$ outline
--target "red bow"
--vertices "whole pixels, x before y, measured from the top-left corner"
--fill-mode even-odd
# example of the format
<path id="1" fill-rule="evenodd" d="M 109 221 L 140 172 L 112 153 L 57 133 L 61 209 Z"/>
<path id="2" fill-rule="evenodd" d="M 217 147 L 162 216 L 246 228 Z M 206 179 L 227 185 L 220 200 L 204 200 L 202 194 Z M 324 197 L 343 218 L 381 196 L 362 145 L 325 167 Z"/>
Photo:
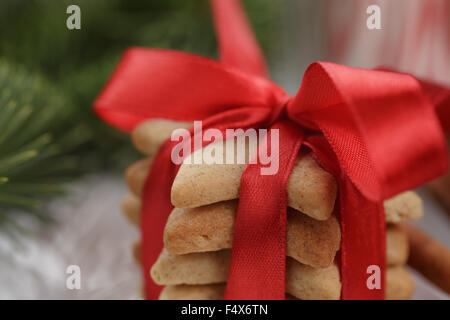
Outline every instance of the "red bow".
<path id="1" fill-rule="evenodd" d="M 236 219 L 230 272 L 225 295 L 227 299 L 284 299 L 285 291 L 286 227 L 286 183 L 299 149 L 303 145 L 309 147 L 319 164 L 335 175 L 339 186 L 338 213 L 340 217 L 342 234 L 341 259 L 342 299 L 384 299 L 384 284 L 381 290 L 369 290 L 366 284 L 368 266 L 377 265 L 381 268 L 383 285 L 385 266 L 385 225 L 382 201 L 402 191 L 413 188 L 444 173 L 448 169 L 443 135 L 430 100 L 449 91 L 441 88 L 424 92 L 420 82 L 410 75 L 386 71 L 357 69 L 325 62 L 314 63 L 306 70 L 299 92 L 291 98 L 277 85 L 265 78 L 264 60 L 238 2 L 217 0 L 212 2 L 223 62 L 174 51 L 134 48 L 127 50 L 106 87 L 95 102 L 95 110 L 101 118 L 116 128 L 129 131 L 142 121 L 152 118 L 165 118 L 183 121 L 203 120 L 203 127 L 226 128 L 278 128 L 280 133 L 279 172 L 272 176 L 260 176 L 259 164 L 248 164 L 241 179 L 239 207 Z M 152 282 L 149 272 L 163 246 L 163 230 L 172 206 L 170 202 L 170 190 L 178 168 L 170 160 L 171 147 L 175 144 L 169 140 L 164 143 L 155 159 L 144 187 L 142 217 L 142 254 L 147 298 L 155 299 L 161 289 Z"/>

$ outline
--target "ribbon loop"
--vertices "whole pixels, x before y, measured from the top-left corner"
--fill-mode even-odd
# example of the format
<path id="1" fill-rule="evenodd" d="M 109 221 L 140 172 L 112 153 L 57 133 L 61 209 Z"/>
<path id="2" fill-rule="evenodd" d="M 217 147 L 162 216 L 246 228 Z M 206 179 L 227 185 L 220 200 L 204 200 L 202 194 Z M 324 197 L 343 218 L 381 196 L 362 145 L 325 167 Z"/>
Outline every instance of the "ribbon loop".
<path id="1" fill-rule="evenodd" d="M 306 72 L 299 91 L 288 107 L 290 117 L 299 121 L 306 117 L 320 129 L 330 143 L 344 170 L 361 192 L 371 201 L 380 201 L 406 190 L 416 187 L 445 172 L 447 167 L 444 139 L 432 106 L 425 97 L 417 80 L 409 75 L 379 70 L 364 70 L 322 62 L 311 65 Z"/>
<path id="2" fill-rule="evenodd" d="M 139 48 L 131 48 L 125 52 L 107 85 L 95 102 L 95 110 L 98 115 L 114 127 L 125 131 L 129 131 L 142 121 L 151 118 L 165 118 L 181 121 L 189 121 L 200 120 L 229 109 L 254 106 L 270 108 L 285 99 L 286 94 L 282 89 L 272 82 L 264 78 L 244 73 L 237 69 L 214 60 L 176 51 Z"/>

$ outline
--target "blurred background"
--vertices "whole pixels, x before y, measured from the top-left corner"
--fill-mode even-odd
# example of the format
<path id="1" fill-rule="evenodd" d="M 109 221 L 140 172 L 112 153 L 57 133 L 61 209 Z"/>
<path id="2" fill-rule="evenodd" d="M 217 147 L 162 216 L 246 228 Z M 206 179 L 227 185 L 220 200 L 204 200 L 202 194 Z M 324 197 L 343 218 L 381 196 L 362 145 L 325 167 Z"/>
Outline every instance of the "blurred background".
<path id="1" fill-rule="evenodd" d="M 104 125 L 92 112 L 92 103 L 113 70 L 123 50 L 130 46 L 139 46 L 176 49 L 217 59 L 217 48 L 208 0 L 0 0 L 0 299 L 139 299 L 140 273 L 131 256 L 131 244 L 140 236 L 120 214 L 120 200 L 126 192 L 122 176 L 123 169 L 138 157 L 127 136 Z M 450 0 L 242 0 L 249 18 L 268 61 L 272 79 L 293 94 L 298 89 L 304 72 L 311 62 L 322 60 L 364 68 L 387 66 L 450 86 Z M 435 200 L 422 190 L 426 208 L 425 217 L 416 223 L 450 247 L 450 217 Z M 82 271 L 82 290 L 66 289 L 66 267 L 72 264 L 79 265 Z M 419 287 L 415 298 L 449 298 L 416 274 Z M 81 30 L 70 30 L 66 27 L 67 7 L 74 4 L 81 8 Z M 381 29 L 369 30 L 366 25 L 368 6 L 376 4 L 381 8 Z"/>

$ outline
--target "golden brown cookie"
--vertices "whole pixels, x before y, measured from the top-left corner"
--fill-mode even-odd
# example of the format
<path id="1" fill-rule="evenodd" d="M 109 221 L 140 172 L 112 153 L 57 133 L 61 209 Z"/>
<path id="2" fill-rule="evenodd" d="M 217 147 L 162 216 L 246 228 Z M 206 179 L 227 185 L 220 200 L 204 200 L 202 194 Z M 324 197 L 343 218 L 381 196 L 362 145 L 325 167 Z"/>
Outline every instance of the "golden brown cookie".
<path id="1" fill-rule="evenodd" d="M 231 254 L 231 250 L 226 249 L 218 251 L 180 255 L 169 254 L 165 249 L 160 255 L 157 261 L 151 269 L 151 275 L 154 281 L 160 285 L 178 285 L 182 284 L 197 285 L 227 282 Z M 339 299 L 341 286 L 338 266 L 334 263 L 325 268 L 315 268 L 301 264 L 291 258 L 287 257 L 286 262 L 286 292 L 300 299 Z M 387 297 L 402 298 L 402 299 L 412 292 L 409 276 L 402 266 L 388 268 L 387 275 L 388 281 L 394 284 L 391 288 Z M 398 283 L 396 279 L 397 275 L 400 279 Z"/>
<path id="2" fill-rule="evenodd" d="M 141 203 L 140 198 L 135 195 L 131 194 L 127 194 L 123 199 L 121 204 L 122 210 L 128 219 L 133 225 L 138 226 L 140 225 L 140 215 Z"/>
<path id="3" fill-rule="evenodd" d="M 167 222 L 164 233 L 164 243 L 167 251 L 174 254 L 182 254 L 213 251 L 231 248 L 233 236 L 235 214 L 237 204 L 234 200 L 197 208 L 189 209 L 174 209 Z M 295 259 L 301 263 L 315 267 L 325 267 L 330 265 L 340 245 L 340 229 L 337 219 L 333 216 L 326 221 L 318 221 L 297 213 L 292 209 L 288 211 L 287 234 L 287 255 Z M 397 226 L 389 224 L 386 230 L 386 246 L 387 262 L 390 267 L 406 263 L 409 250 L 408 242 L 405 232 Z"/>
<path id="4" fill-rule="evenodd" d="M 160 293 L 159 300 L 222 300 L 224 295 L 225 288 L 225 284 L 209 284 L 207 285 L 170 285 L 165 287 Z"/>
<path id="5" fill-rule="evenodd" d="M 411 191 L 407 191 L 400 194 L 384 202 L 385 214 L 385 218 L 387 223 L 397 223 L 402 221 L 411 220 L 417 219 L 423 217 L 423 204 L 422 200 L 416 193 Z"/>
<path id="6" fill-rule="evenodd" d="M 133 257 L 138 264 L 142 263 L 141 262 L 141 241 L 136 241 L 133 245 L 132 251 L 133 253 Z"/>
<path id="7" fill-rule="evenodd" d="M 186 299 L 205 300 L 222 300 L 225 289 L 225 284 L 215 284 L 213 285 L 171 285 L 164 288 L 159 298 L 161 300 L 182 300 Z M 414 291 L 414 281 L 406 268 L 399 266 L 401 267 L 388 268 L 386 276 L 386 300 L 397 300 L 410 299 Z M 286 291 L 296 292 L 300 296 L 304 296 L 305 291 L 301 287 L 288 289 L 288 285 L 286 285 Z M 300 298 L 288 293 L 285 298 L 288 300 L 296 300 Z M 299 284 L 301 282 L 295 281 L 292 282 Z"/>
<path id="8" fill-rule="evenodd" d="M 130 190 L 136 195 L 140 197 L 142 193 L 143 187 L 150 169 L 151 164 L 154 158 L 144 158 L 134 163 L 126 169 L 125 174 L 125 179 Z"/>
<path id="9" fill-rule="evenodd" d="M 396 225 L 388 224 L 386 230 L 386 258 L 388 266 L 394 266 L 403 265 L 407 263 L 409 252 L 409 245 L 407 236 L 406 232 Z"/>
<path id="10" fill-rule="evenodd" d="M 164 245 L 168 252 L 175 254 L 184 254 L 188 253 L 213 251 L 230 248 L 232 244 L 235 219 L 238 204 L 237 199 L 196 208 L 188 209 L 175 208 L 169 217 L 164 232 Z M 340 230 L 339 223 L 334 215 L 325 221 L 317 221 L 290 208 L 288 212 L 287 229 L 287 255 L 304 264 L 316 267 L 327 267 L 333 262 L 336 251 L 340 248 Z"/>
<path id="11" fill-rule="evenodd" d="M 231 200 L 197 208 L 189 209 L 183 209 L 175 208 L 169 217 L 164 232 L 164 245 L 168 252 L 175 254 L 183 254 L 197 252 L 205 252 L 231 248 L 233 238 L 234 224 L 237 207 L 237 201 Z M 340 249 L 340 226 L 335 216 L 325 221 L 319 221 L 312 219 L 305 215 L 300 214 L 291 208 L 288 212 L 287 229 L 287 255 L 301 263 L 315 267 L 328 267 L 334 259 L 335 253 Z M 406 263 L 408 252 L 408 242 L 404 231 L 393 225 L 388 225 L 386 230 L 387 252 L 387 260 L 390 265 L 397 265 Z"/>
<path id="12" fill-rule="evenodd" d="M 213 284 L 209 285 L 175 285 L 165 286 L 161 292 L 158 300 L 222 300 L 224 295 L 225 288 L 225 284 Z M 286 300 L 299 300 L 290 294 L 286 294 Z"/>
<path id="13" fill-rule="evenodd" d="M 415 289 L 414 281 L 411 275 L 408 271 L 404 266 L 389 267 L 386 273 L 386 293 L 385 291 L 386 300 L 406 300 L 411 299 Z"/>
<path id="14" fill-rule="evenodd" d="M 156 283 L 162 285 L 173 285 L 188 284 L 192 285 L 218 283 L 226 282 L 228 274 L 231 250 L 223 250 L 221 251 L 189 254 L 185 255 L 173 255 L 164 250 L 151 270 L 151 276 Z M 286 276 L 287 292 L 304 299 L 338 299 L 340 292 L 339 270 L 335 264 L 323 269 L 318 269 L 303 265 L 290 258 L 287 258 L 286 269 Z"/>
<path id="15" fill-rule="evenodd" d="M 173 206 L 181 208 L 191 208 L 227 200 L 238 199 L 239 193 L 240 180 L 246 164 L 187 164 L 183 163 L 180 168 L 172 186 L 171 198 Z M 300 153 L 296 160 L 288 182 L 287 189 L 288 205 L 318 220 L 325 220 L 329 218 L 333 210 L 337 189 L 335 180 L 333 176 L 321 168 L 311 156 Z"/>
<path id="16" fill-rule="evenodd" d="M 334 263 L 326 268 L 313 268 L 299 263 L 293 259 L 287 258 L 286 261 L 286 292 L 294 296 L 299 299 L 306 300 L 336 300 L 340 298 L 341 289 L 340 274 L 338 266 Z"/>
<path id="17" fill-rule="evenodd" d="M 241 173 L 234 171 L 238 165 L 188 165 L 193 166 L 189 171 L 193 176 L 189 178 L 193 180 L 178 179 L 181 169 L 181 167 L 172 187 L 172 201 L 175 193 L 175 198 L 179 199 L 177 207 L 191 207 L 193 201 L 189 199 L 182 201 L 181 196 L 194 197 L 194 199 L 207 198 L 211 198 L 209 194 L 213 194 L 213 198 L 230 198 L 230 181 L 234 179 L 233 176 L 239 175 L 239 180 Z M 288 205 L 293 208 L 300 211 L 317 220 L 327 220 L 331 214 L 332 207 L 330 207 L 330 202 L 334 205 L 335 191 L 330 194 L 323 191 L 330 188 L 330 184 L 326 187 L 325 179 L 318 178 L 319 175 L 313 173 L 313 169 L 308 175 L 304 167 L 310 165 L 314 167 L 319 168 L 317 164 L 312 164 L 313 159 L 306 155 L 304 159 L 310 159 L 301 161 L 297 158 L 301 165 L 294 167 L 290 177 L 296 177 L 302 174 L 307 176 L 300 182 L 288 182 Z M 423 214 L 423 205 L 422 201 L 418 195 L 412 191 L 408 191 L 400 194 L 384 202 L 386 223 L 393 223 L 420 218 Z M 140 196 L 153 158 L 146 158 L 138 161 L 131 165 L 125 172 L 125 178 L 128 185 L 133 194 Z M 302 204 L 308 208 L 309 214 L 300 210 Z M 319 207 L 323 209 L 313 209 L 315 202 L 322 203 Z M 212 170 L 214 166 L 218 169 L 218 177 L 214 177 L 214 172 Z M 181 185 L 185 186 L 186 190 L 182 191 L 179 181 L 182 181 Z M 322 192 L 316 190 L 319 186 L 325 188 Z M 314 182 L 314 179 L 325 180 L 321 182 Z M 312 195 L 312 189 L 317 191 L 315 195 Z M 229 167 L 226 171 L 223 166 Z M 225 196 L 219 196 L 222 192 Z M 304 190 L 311 187 L 309 191 Z M 328 203 L 328 205 L 323 205 L 323 203 Z M 209 169 L 201 168 L 202 166 Z M 209 181 L 207 184 L 205 180 Z"/>
<path id="18" fill-rule="evenodd" d="M 152 267 L 150 272 L 152 278 L 157 284 L 162 285 L 191 284 L 206 284 L 226 282 L 229 268 L 231 254 L 231 250 L 226 250 L 202 253 L 194 253 L 183 255 L 176 255 L 170 254 L 167 250 L 163 250 L 155 263 Z"/>
<path id="19" fill-rule="evenodd" d="M 141 123 L 134 129 L 131 135 L 132 141 L 134 145 L 138 150 L 147 155 L 155 155 L 160 147 L 167 138 L 169 138 L 172 133 L 175 129 L 182 128 L 190 128 L 193 124 L 189 122 L 180 122 L 164 119 L 153 119 Z"/>

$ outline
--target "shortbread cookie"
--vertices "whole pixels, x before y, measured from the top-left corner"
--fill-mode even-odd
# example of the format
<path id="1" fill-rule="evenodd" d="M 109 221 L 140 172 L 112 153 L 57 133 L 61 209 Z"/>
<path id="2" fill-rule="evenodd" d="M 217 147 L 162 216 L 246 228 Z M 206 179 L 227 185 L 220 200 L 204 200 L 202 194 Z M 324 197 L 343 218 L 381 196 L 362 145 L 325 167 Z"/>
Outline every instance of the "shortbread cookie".
<path id="1" fill-rule="evenodd" d="M 198 284 L 206 284 L 226 282 L 228 274 L 231 250 L 224 250 L 220 251 L 203 253 L 197 253 L 185 255 L 173 255 L 164 250 L 151 270 L 151 276 L 156 283 L 161 285 Z M 306 299 L 338 299 L 340 292 L 339 268 L 334 264 L 326 268 L 318 269 L 303 265 L 290 258 L 287 258 L 286 269 L 286 283 L 289 284 L 289 289 L 298 297 Z"/>
<path id="2" fill-rule="evenodd" d="M 409 251 L 409 245 L 407 236 L 406 232 L 396 225 L 388 224 L 386 228 L 386 259 L 388 266 L 397 266 L 406 264 L 408 259 Z"/>
<path id="3" fill-rule="evenodd" d="M 131 194 L 128 194 L 123 198 L 121 206 L 123 211 L 128 219 L 133 225 L 138 226 L 140 225 L 140 218 L 141 202 L 139 198 L 135 195 Z"/>
<path id="4" fill-rule="evenodd" d="M 142 263 L 141 262 L 141 241 L 136 241 L 133 245 L 132 251 L 133 253 L 133 257 L 138 264 Z"/>
<path id="5" fill-rule="evenodd" d="M 402 221 L 411 220 L 417 219 L 423 217 L 423 204 L 422 200 L 416 193 L 411 191 L 407 191 L 400 194 L 389 199 L 384 202 L 385 214 L 385 218 L 387 223 L 397 223 Z"/>
<path id="6" fill-rule="evenodd" d="M 213 251 L 230 248 L 232 244 L 235 218 L 238 204 L 237 200 L 231 200 L 197 208 L 189 209 L 183 209 L 175 208 L 169 217 L 164 232 L 164 245 L 168 252 L 175 254 L 184 254 L 188 253 Z M 302 263 L 316 267 L 327 267 L 333 262 L 336 251 L 340 248 L 340 230 L 339 223 L 334 215 L 325 221 L 317 221 L 305 215 L 299 214 L 293 209 L 289 209 L 287 223 L 287 255 Z"/>
<path id="7" fill-rule="evenodd" d="M 187 164 L 183 163 L 180 168 L 172 186 L 171 198 L 173 206 L 181 208 L 192 208 L 238 198 L 241 177 L 246 165 L 242 164 Z M 321 168 L 312 157 L 301 152 L 295 161 L 294 166 L 288 181 L 287 190 L 287 202 L 289 206 L 308 215 L 317 220 L 325 220 L 329 218 L 333 210 L 337 191 L 336 182 L 333 176 Z"/>
<path id="8" fill-rule="evenodd" d="M 165 140 L 169 138 L 174 130 L 180 128 L 189 129 L 193 124 L 189 122 L 180 122 L 164 119 L 153 119 L 141 123 L 134 129 L 131 135 L 132 141 L 134 145 L 138 150 L 147 155 L 155 155 L 162 144 Z"/>
<path id="9" fill-rule="evenodd" d="M 285 288 L 286 292 L 299 299 L 306 300 L 338 300 L 340 297 L 341 289 L 340 274 L 339 269 L 336 263 L 331 264 L 328 268 L 313 268 L 309 266 L 303 265 L 292 259 L 288 258 L 286 260 L 286 275 Z"/>
<path id="10" fill-rule="evenodd" d="M 226 284 L 222 284 L 200 285 L 173 285 L 165 286 L 161 292 L 158 300 L 223 300 Z M 286 294 L 286 300 L 298 300 L 297 298 L 289 294 Z"/>
<path id="11" fill-rule="evenodd" d="M 174 195 L 174 187 L 178 182 L 175 193 L 179 193 L 174 197 L 181 199 L 182 196 L 198 199 L 205 197 L 209 197 L 209 193 L 213 193 L 215 198 L 229 198 L 230 190 L 227 186 L 227 183 L 234 179 L 228 177 L 239 174 L 232 169 L 237 165 L 227 165 L 195 165 L 188 172 L 197 171 L 198 177 L 193 176 L 189 178 L 191 181 L 182 179 L 186 190 L 182 192 L 179 180 L 179 173 L 175 180 L 172 189 L 172 202 Z M 332 213 L 328 210 L 330 205 L 318 205 L 322 209 L 314 211 L 312 203 L 320 201 L 334 203 L 334 195 L 317 191 L 315 188 L 324 187 L 324 183 L 314 182 L 314 179 L 321 179 L 312 170 L 310 176 L 305 170 L 306 162 L 315 161 L 307 155 L 303 159 L 310 159 L 300 161 L 297 167 L 295 176 L 302 174 L 310 177 L 303 179 L 304 183 L 293 183 L 288 185 L 288 205 L 301 212 L 306 213 L 300 210 L 300 203 L 302 203 L 311 210 L 308 215 L 317 220 L 327 220 Z M 423 214 L 423 205 L 422 201 L 418 195 L 412 191 L 408 191 L 400 194 L 384 202 L 386 222 L 393 223 L 420 218 Z M 152 162 L 152 158 L 146 158 L 138 161 L 131 165 L 125 172 L 125 178 L 128 185 L 133 194 L 140 196 Z M 214 177 L 212 167 L 218 167 L 218 173 L 221 177 Z M 231 171 L 227 173 L 229 176 L 223 175 L 225 170 L 223 166 L 229 166 Z M 174 205 L 178 207 L 191 207 L 191 205 Z M 318 193 L 314 195 L 311 192 L 314 188 Z M 297 194 L 299 201 L 292 199 Z M 226 196 L 220 196 L 222 189 Z M 204 168 L 200 170 L 201 166 L 206 166 L 206 173 Z M 188 199 L 184 202 L 193 202 Z M 291 195 L 291 200 L 289 203 L 289 195 Z M 310 191 L 304 190 L 311 187 Z M 294 169 L 291 174 L 293 178 Z M 203 174 L 209 177 L 204 178 Z M 217 190 L 213 188 L 222 188 Z M 306 199 L 307 195 L 311 197 Z M 238 189 L 235 190 L 237 195 Z"/>
<path id="12" fill-rule="evenodd" d="M 183 255 L 177 255 L 171 254 L 164 249 L 163 250 L 155 263 L 152 267 L 150 272 L 153 279 L 157 284 L 162 285 L 189 284 L 206 284 L 226 282 L 228 275 L 231 254 L 231 250 L 226 250 L 203 253 L 194 253 Z"/>
<path id="13" fill-rule="evenodd" d="M 198 285 L 170 285 L 165 287 L 158 298 L 161 300 L 219 300 L 223 299 L 226 283 L 222 283 L 220 284 Z M 414 291 L 414 282 L 411 276 L 405 267 L 388 268 L 386 275 L 386 290 L 385 295 L 387 300 L 397 300 L 410 299 Z M 299 296 L 303 296 L 303 299 L 308 299 L 307 294 L 304 289 L 299 286 L 300 282 L 299 280 L 292 281 L 298 285 L 298 287 L 292 288 L 295 285 L 290 285 L 286 284 L 286 292 L 290 292 L 286 295 L 286 300 L 296 300 L 300 298 L 296 296 L 291 292 L 296 292 Z M 335 300 L 340 298 L 340 291 L 338 297 L 332 296 Z M 332 275 L 334 273 L 330 272 L 328 276 Z M 337 291 L 328 291 L 334 293 Z M 314 293 L 312 296 L 316 296 Z"/>
<path id="14" fill-rule="evenodd" d="M 159 300 L 222 300 L 224 295 L 225 288 L 225 284 L 210 284 L 208 285 L 170 285 L 165 287 L 160 293 Z"/>
<path id="15" fill-rule="evenodd" d="M 196 208 L 186 209 L 175 208 L 169 217 L 164 232 L 164 240 L 165 248 L 170 252 L 176 254 L 183 254 L 195 252 L 205 252 L 231 248 L 233 238 L 234 224 L 238 201 L 232 200 Z M 318 221 L 297 213 L 294 209 L 288 209 L 287 232 L 287 255 L 295 259 L 301 263 L 315 267 L 325 267 L 331 264 L 340 244 L 340 230 L 338 220 L 333 216 L 325 221 Z M 400 265 L 406 262 L 408 255 L 408 243 L 405 232 L 394 225 L 388 225 L 386 233 L 387 239 L 387 260 L 390 265 Z"/>
<path id="16" fill-rule="evenodd" d="M 234 222 L 237 203 L 234 200 L 197 208 L 189 209 L 175 209 L 169 217 L 164 233 L 164 245 L 168 252 L 175 254 L 182 254 L 213 251 L 231 248 L 234 229 Z M 287 255 L 295 259 L 301 263 L 315 267 L 325 267 L 331 264 L 340 244 L 340 231 L 337 219 L 333 216 L 326 221 L 317 221 L 301 214 L 296 214 L 292 208 L 288 211 L 287 232 Z M 409 247 L 405 232 L 395 225 L 388 224 L 386 231 L 386 252 L 388 265 L 393 266 L 404 264 L 408 257 Z"/>
<path id="17" fill-rule="evenodd" d="M 397 226 L 393 225 L 388 225 L 386 232 L 386 246 L 387 266 L 397 266 L 404 265 L 408 259 L 409 247 L 407 236 L 405 231 L 401 228 Z M 288 249 L 286 255 L 291 257 L 295 260 L 301 263 L 301 259 L 299 259 L 299 255 L 290 254 L 289 247 L 292 247 L 296 245 L 300 245 L 302 243 L 299 241 L 291 240 L 290 241 L 288 237 L 287 244 Z M 140 243 L 136 243 L 133 249 L 134 255 L 137 261 L 140 262 Z M 184 254 L 178 257 L 189 257 L 189 254 Z M 166 249 L 167 253 L 170 255 L 174 255 L 173 253 Z M 225 249 L 231 247 L 231 242 L 230 245 L 219 249 Z M 221 234 L 226 237 L 228 236 L 224 233 Z M 301 231 L 301 226 L 300 228 L 295 231 Z M 294 243 L 294 245 L 290 245 L 290 243 Z M 300 248 L 297 252 L 301 252 Z M 332 263 L 325 265 L 328 266 Z"/>
<path id="18" fill-rule="evenodd" d="M 153 158 L 145 158 L 138 161 L 134 163 L 126 169 L 125 174 L 125 179 L 130 190 L 136 195 L 140 197 L 152 163 Z"/>
<path id="19" fill-rule="evenodd" d="M 404 266 L 397 266 L 388 268 L 386 274 L 386 290 L 385 294 L 386 300 L 406 300 L 411 299 L 415 289 L 414 281 L 411 275 L 408 271 Z"/>
<path id="20" fill-rule="evenodd" d="M 195 285 L 227 282 L 231 254 L 231 250 L 226 249 L 218 251 L 180 255 L 175 255 L 163 250 L 158 259 L 151 269 L 151 275 L 154 281 L 160 285 L 175 285 L 186 284 Z M 286 280 L 287 292 L 301 299 L 338 299 L 340 294 L 340 288 L 339 271 L 335 262 L 326 268 L 315 268 L 301 264 L 288 256 L 286 262 Z"/>

